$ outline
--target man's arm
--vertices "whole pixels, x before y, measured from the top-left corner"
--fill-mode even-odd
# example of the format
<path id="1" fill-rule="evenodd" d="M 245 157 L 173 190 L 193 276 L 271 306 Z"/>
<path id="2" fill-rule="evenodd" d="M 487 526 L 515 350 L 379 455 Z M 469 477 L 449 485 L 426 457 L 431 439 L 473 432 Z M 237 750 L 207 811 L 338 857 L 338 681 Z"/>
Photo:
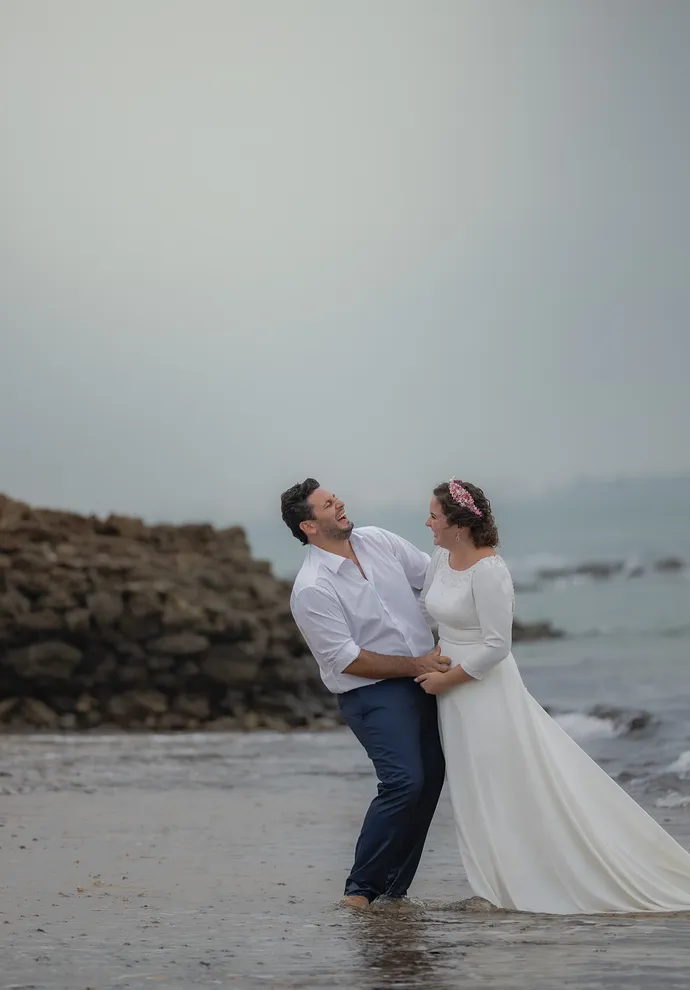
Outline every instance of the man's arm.
<path id="1" fill-rule="evenodd" d="M 343 672 L 364 678 L 377 679 L 415 677 L 423 673 L 438 671 L 446 672 L 449 668 L 449 659 L 440 655 L 440 647 L 437 646 L 431 653 L 421 657 L 409 657 L 384 655 L 365 650 L 361 650 L 358 657 L 345 668 Z"/>

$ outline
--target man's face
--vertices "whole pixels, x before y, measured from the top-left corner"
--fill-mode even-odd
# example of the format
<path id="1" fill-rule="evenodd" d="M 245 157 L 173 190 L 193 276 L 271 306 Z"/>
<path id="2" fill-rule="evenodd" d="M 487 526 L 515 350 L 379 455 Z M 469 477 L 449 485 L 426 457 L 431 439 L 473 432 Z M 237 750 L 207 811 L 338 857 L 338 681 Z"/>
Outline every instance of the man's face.
<path id="1" fill-rule="evenodd" d="M 337 540 L 348 540 L 354 526 L 345 513 L 344 502 L 334 494 L 320 487 L 309 496 L 308 501 L 312 508 L 313 519 L 301 524 L 304 532 L 312 539 Z"/>

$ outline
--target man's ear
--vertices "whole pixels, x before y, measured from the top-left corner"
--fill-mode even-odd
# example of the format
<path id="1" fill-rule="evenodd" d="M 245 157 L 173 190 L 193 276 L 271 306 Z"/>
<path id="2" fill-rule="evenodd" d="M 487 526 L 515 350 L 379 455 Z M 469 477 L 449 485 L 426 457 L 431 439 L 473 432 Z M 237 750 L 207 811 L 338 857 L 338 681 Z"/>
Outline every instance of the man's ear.
<path id="1" fill-rule="evenodd" d="M 305 520 L 307 521 L 302 521 L 299 525 L 303 533 L 308 537 L 315 535 L 317 528 L 315 522 L 312 520 Z"/>

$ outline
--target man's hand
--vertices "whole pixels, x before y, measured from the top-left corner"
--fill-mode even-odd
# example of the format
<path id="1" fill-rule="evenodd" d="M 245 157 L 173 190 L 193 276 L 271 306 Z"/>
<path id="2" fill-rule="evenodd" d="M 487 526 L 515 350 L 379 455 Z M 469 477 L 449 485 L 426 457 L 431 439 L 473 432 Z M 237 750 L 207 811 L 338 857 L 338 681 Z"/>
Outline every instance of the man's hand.
<path id="1" fill-rule="evenodd" d="M 420 674 L 415 680 L 423 689 L 428 694 L 435 695 L 439 695 L 450 689 L 454 685 L 449 678 L 447 673 L 434 672 Z"/>
<path id="2" fill-rule="evenodd" d="M 438 672 L 443 673 L 449 670 L 450 666 L 450 662 L 449 658 L 441 655 L 440 646 L 436 646 L 433 651 L 421 657 L 417 658 L 420 673 L 423 674 Z"/>

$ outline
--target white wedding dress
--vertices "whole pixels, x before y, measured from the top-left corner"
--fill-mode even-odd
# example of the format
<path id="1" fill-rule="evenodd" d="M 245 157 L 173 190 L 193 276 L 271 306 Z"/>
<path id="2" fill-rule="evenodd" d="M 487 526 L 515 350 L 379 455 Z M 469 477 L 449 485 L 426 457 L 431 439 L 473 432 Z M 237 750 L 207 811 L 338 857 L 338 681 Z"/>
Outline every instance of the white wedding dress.
<path id="1" fill-rule="evenodd" d="M 427 612 L 438 623 L 441 652 L 476 678 L 439 696 L 440 724 L 451 800 L 464 867 L 473 892 L 503 909 L 556 914 L 652 912 L 690 910 L 690 856 L 554 722 L 526 690 L 510 650 L 514 597 L 511 576 L 500 556 L 486 557 L 465 572 L 450 568 L 447 551 L 438 549 L 432 559 L 422 597 Z"/>

